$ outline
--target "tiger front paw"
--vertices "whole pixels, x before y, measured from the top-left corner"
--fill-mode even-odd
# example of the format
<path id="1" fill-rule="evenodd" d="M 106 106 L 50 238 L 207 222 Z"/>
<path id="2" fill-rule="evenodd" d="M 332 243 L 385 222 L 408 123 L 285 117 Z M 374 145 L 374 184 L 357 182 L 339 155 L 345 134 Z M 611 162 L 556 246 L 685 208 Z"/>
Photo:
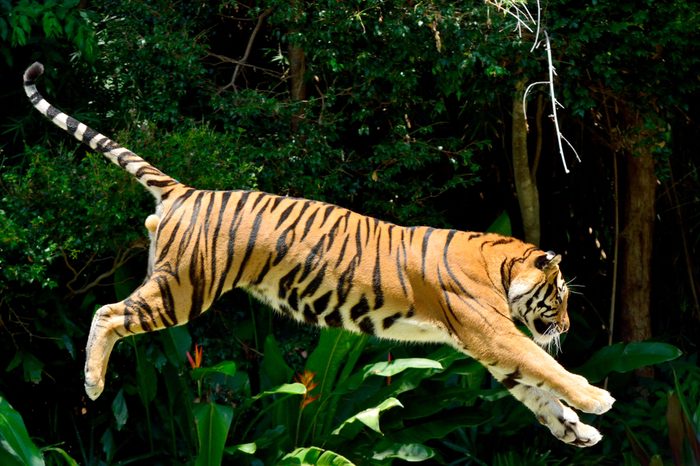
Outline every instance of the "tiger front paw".
<path id="1" fill-rule="evenodd" d="M 589 447 L 594 445 L 602 439 L 602 436 L 598 430 L 593 427 L 581 422 L 575 412 L 566 406 L 561 406 L 562 410 L 558 416 L 550 416 L 539 419 L 541 423 L 549 428 L 553 435 L 563 442 L 579 447 Z"/>
<path id="2" fill-rule="evenodd" d="M 616 400 L 612 397 L 608 391 L 591 385 L 584 377 L 576 375 L 574 377 L 575 384 L 569 391 L 568 396 L 563 397 L 571 406 L 584 412 L 600 415 L 611 409 Z"/>

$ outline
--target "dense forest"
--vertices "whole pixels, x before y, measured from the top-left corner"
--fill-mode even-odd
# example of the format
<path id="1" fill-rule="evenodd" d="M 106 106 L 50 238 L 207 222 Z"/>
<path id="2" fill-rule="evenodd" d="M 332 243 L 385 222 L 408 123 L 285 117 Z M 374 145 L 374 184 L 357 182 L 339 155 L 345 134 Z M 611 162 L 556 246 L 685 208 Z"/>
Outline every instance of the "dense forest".
<path id="1" fill-rule="evenodd" d="M 0 0 L 0 348 L 0 464 L 47 464 L 360 464 L 526 465 L 531 464 L 700 465 L 700 370 L 698 363 L 700 324 L 700 181 L 697 139 L 700 135 L 700 12 L 697 2 L 608 0 L 491 1 L 481 2 L 371 0 L 170 2 L 166 1 Z M 290 322 L 241 292 L 225 294 L 206 314 L 187 325 L 121 340 L 112 356 L 106 392 L 95 402 L 83 393 L 84 348 L 93 312 L 101 305 L 123 299 L 144 280 L 149 236 L 142 222 L 153 210 L 153 199 L 130 176 L 49 123 L 33 110 L 22 90 L 22 71 L 36 60 L 47 67 L 38 87 L 53 104 L 126 146 L 181 182 L 204 189 L 249 189 L 326 201 L 394 223 L 495 232 L 515 236 L 563 255 L 562 269 L 573 291 L 568 303 L 571 327 L 556 358 L 567 368 L 610 390 L 618 402 L 603 416 L 581 415 L 605 435 L 597 446 L 580 449 L 559 442 L 476 361 L 442 345 L 403 345 L 338 330 L 319 330 Z"/>

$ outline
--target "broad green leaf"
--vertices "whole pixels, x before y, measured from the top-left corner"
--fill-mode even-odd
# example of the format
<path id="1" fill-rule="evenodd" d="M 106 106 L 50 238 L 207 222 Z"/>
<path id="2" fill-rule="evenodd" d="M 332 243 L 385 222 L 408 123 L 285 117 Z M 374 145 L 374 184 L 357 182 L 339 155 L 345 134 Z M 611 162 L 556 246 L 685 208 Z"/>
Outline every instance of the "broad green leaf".
<path id="1" fill-rule="evenodd" d="M 9 466 L 15 464 L 25 466 L 39 466 L 44 465 L 44 460 L 39 450 L 30 438 L 21 415 L 15 410 L 11 406 L 4 397 L 0 396 L 0 459 L 3 465 L 7 464 Z"/>
<path id="2" fill-rule="evenodd" d="M 486 422 L 491 418 L 491 414 L 485 412 L 474 408 L 458 408 L 454 409 L 445 409 L 429 419 L 422 419 L 411 422 L 411 426 L 392 433 L 392 439 L 398 442 L 410 444 L 421 443 L 434 439 L 439 439 L 443 438 L 456 429 L 463 427 L 471 427 L 480 425 Z"/>
<path id="3" fill-rule="evenodd" d="M 112 403 L 112 411 L 115 417 L 117 430 L 121 430 L 122 427 L 126 424 L 128 417 L 128 410 L 124 396 L 124 392 L 123 388 L 119 390 Z"/>
<path id="4" fill-rule="evenodd" d="M 380 461 L 391 459 L 398 459 L 410 462 L 420 462 L 425 461 L 435 456 L 435 451 L 428 447 L 419 443 L 397 443 L 383 439 L 375 446 L 373 453 L 373 459 Z"/>
<path id="5" fill-rule="evenodd" d="M 363 369 L 364 378 L 373 375 L 388 377 L 396 375 L 408 369 L 433 369 L 437 371 L 443 370 L 443 366 L 438 362 L 430 359 L 422 358 L 405 358 L 391 361 L 381 362 L 365 366 Z"/>
<path id="6" fill-rule="evenodd" d="M 236 366 L 235 362 L 231 361 L 223 361 L 211 367 L 203 367 L 197 368 L 192 371 L 192 376 L 194 380 L 199 380 L 209 375 L 218 374 L 229 376 L 234 376 L 236 372 Z"/>
<path id="7" fill-rule="evenodd" d="M 255 442 L 246 444 L 231 446 L 224 449 L 225 454 L 234 455 L 240 452 L 251 454 L 255 453 L 256 451 L 264 449 L 274 444 L 279 444 L 279 440 L 283 437 L 286 431 L 285 427 L 283 425 L 279 425 L 271 429 L 268 429 L 264 432 L 256 437 Z"/>
<path id="8" fill-rule="evenodd" d="M 573 371 L 585 376 L 590 381 L 595 383 L 603 379 L 611 372 L 628 372 L 642 367 L 666 362 L 677 358 L 682 354 L 681 350 L 671 344 L 656 342 L 636 342 L 632 343 L 619 343 L 601 348 L 582 366 Z"/>
<path id="9" fill-rule="evenodd" d="M 132 338 L 136 362 L 136 382 L 138 390 L 138 394 L 144 407 L 148 406 L 156 397 L 157 389 L 157 374 L 153 363 L 147 358 L 144 343 L 137 338 Z"/>
<path id="10" fill-rule="evenodd" d="M 366 409 L 347 419 L 337 428 L 331 433 L 334 435 L 339 435 L 342 430 L 348 425 L 352 424 L 356 421 L 358 421 L 380 434 L 382 434 L 379 424 L 379 417 L 382 412 L 397 406 L 403 407 L 403 406 L 398 399 L 392 397 L 385 400 L 377 406 L 373 408 Z"/>
<path id="11" fill-rule="evenodd" d="M 298 448 L 284 457 L 278 464 L 278 466 L 354 466 L 354 464 L 346 458 L 334 452 L 328 450 L 324 450 L 317 447 L 312 447 L 308 448 Z"/>
<path id="12" fill-rule="evenodd" d="M 273 387 L 287 382 L 291 379 L 294 372 L 286 363 L 278 344 L 273 335 L 271 334 L 266 337 L 264 345 L 264 356 L 261 369 L 262 388 Z"/>
<path id="13" fill-rule="evenodd" d="M 510 219 L 507 211 L 503 211 L 494 221 L 488 228 L 487 231 L 493 233 L 497 233 L 506 236 L 512 236 L 512 231 Z"/>
<path id="14" fill-rule="evenodd" d="M 225 453 L 230 454 L 235 454 L 236 452 L 240 452 L 251 455 L 257 452 L 257 446 L 255 442 L 250 443 L 242 444 L 232 446 L 225 449 Z"/>
<path id="15" fill-rule="evenodd" d="M 46 453 L 52 452 L 60 456 L 63 460 L 65 465 L 70 466 L 80 466 L 75 459 L 69 455 L 66 451 L 61 448 L 55 447 L 48 447 L 41 450 Z"/>
<path id="16" fill-rule="evenodd" d="M 169 362 L 175 367 L 180 368 L 185 362 L 185 354 L 192 345 L 192 339 L 186 326 L 180 326 L 172 327 L 158 333 L 162 343 L 163 350 Z"/>
<path id="17" fill-rule="evenodd" d="M 306 393 L 307 389 L 303 384 L 299 383 L 292 383 L 288 384 L 283 384 L 275 388 L 260 393 L 251 398 L 255 400 L 268 396 L 277 394 L 281 394 L 302 395 Z"/>
<path id="18" fill-rule="evenodd" d="M 233 417 L 233 407 L 213 403 L 195 404 L 193 410 L 199 441 L 199 450 L 198 455 L 195 461 L 195 465 L 200 466 L 216 465 L 221 464 L 223 455 L 224 448 L 228 433 Z"/>
<path id="19" fill-rule="evenodd" d="M 357 342 L 362 336 L 338 329 L 332 328 L 322 330 L 318 345 L 309 357 L 305 369 L 316 374 L 315 380 L 319 385 L 318 393 L 322 397 L 332 391 L 335 383 L 336 377 L 344 362 L 349 352 L 355 348 Z"/>

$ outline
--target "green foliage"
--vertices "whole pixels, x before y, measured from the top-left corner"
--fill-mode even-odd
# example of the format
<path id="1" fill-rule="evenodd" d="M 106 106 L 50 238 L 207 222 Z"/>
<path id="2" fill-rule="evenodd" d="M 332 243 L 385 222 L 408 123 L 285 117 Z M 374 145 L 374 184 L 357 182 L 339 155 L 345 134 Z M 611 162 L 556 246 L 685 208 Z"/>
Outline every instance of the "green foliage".
<path id="1" fill-rule="evenodd" d="M 21 415 L 11 407 L 5 398 L 0 396 L 0 459 L 4 465 L 26 465 L 37 466 L 44 465 L 44 460 L 39 450 L 31 440 L 27 431 Z"/>
<path id="2" fill-rule="evenodd" d="M 222 298 L 207 315 L 190 325 L 123 341 L 115 350 L 103 399 L 87 403 L 81 390 L 82 349 L 92 313 L 98 305 L 121 299 L 141 283 L 145 263 L 144 218 L 153 211 L 152 199 L 128 176 L 33 115 L 18 85 L 22 69 L 1 72 L 11 95 L 0 97 L 9 117 L 0 151 L 0 329 L 3 333 L 0 388 L 23 414 L 35 441 L 28 436 L 17 411 L 0 402 L 6 420 L 0 462 L 29 462 L 38 457 L 50 464 L 237 464 L 395 464 L 421 461 L 438 464 L 499 464 L 688 463 L 697 459 L 699 384 L 694 333 L 668 312 L 676 296 L 689 309 L 688 290 L 659 293 L 663 342 L 607 346 L 595 311 L 609 305 L 609 265 L 586 251 L 581 231 L 598 224 L 605 244 L 610 245 L 608 157 L 588 134 L 604 117 L 591 109 L 608 96 L 693 122 L 696 90 L 698 15 L 689 4 L 667 1 L 652 4 L 556 1 L 548 4 L 545 18 L 552 37 L 563 97 L 579 142 L 592 155 L 585 160 L 595 175 L 563 180 L 543 160 L 539 176 L 546 242 L 566 255 L 567 275 L 586 285 L 585 300 L 572 296 L 570 308 L 575 323 L 564 347 L 564 364 L 597 381 L 607 376 L 617 404 L 600 422 L 606 440 L 595 450 L 579 451 L 559 444 L 475 362 L 447 347 L 397 345 L 339 331 L 317 332 L 279 321 L 260 305 L 237 295 Z M 516 37 L 509 19 L 483 6 L 442 1 L 258 2 L 254 7 L 238 2 L 180 3 L 112 0 L 95 4 L 0 0 L 0 51 L 7 66 L 41 59 L 48 68 L 42 82 L 48 98 L 188 185 L 209 189 L 254 189 L 326 200 L 395 222 L 518 233 L 508 156 L 513 83 L 526 75 L 537 81 L 543 69 L 539 57 L 529 54 L 529 36 Z M 297 102 L 290 97 L 288 45 L 300 46 L 305 53 L 307 98 Z M 662 152 L 675 158 L 681 145 L 692 153 L 693 142 L 679 142 L 677 126 L 664 128 Z M 692 160 L 682 174 L 689 202 L 696 198 L 697 177 Z M 656 363 L 657 380 L 637 381 L 631 370 Z M 269 10 L 245 63 L 241 63 L 260 13 Z M 198 368 L 189 366 L 186 353 L 204 349 Z M 552 150 L 545 126 L 543 154 Z M 585 199 L 585 210 L 574 210 L 576 198 Z M 235 68 L 239 72 L 235 86 L 228 86 Z"/>
<path id="3" fill-rule="evenodd" d="M 24 0 L 14 3 L 9 1 L 0 1 L 0 41 L 9 43 L 14 47 L 26 46 L 36 39 L 38 29 L 45 40 L 49 41 L 64 38 L 71 42 L 78 51 L 82 54 L 82 58 L 88 61 L 94 60 L 96 56 L 97 42 L 95 32 L 90 23 L 90 16 L 87 11 L 79 8 L 79 0 L 41 2 L 33 0 Z M 7 64 L 12 65 L 14 58 L 8 48 L 0 47 L 0 51 Z"/>

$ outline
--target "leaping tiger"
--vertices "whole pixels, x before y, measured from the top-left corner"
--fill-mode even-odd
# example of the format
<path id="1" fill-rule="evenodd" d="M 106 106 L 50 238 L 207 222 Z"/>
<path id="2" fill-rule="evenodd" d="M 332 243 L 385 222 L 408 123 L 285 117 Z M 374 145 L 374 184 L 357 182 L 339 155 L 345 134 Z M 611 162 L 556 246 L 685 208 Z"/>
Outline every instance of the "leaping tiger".
<path id="1" fill-rule="evenodd" d="M 610 409 L 615 400 L 608 392 L 589 384 L 585 378 L 568 372 L 540 347 L 558 343 L 559 335 L 569 329 L 567 302 L 569 291 L 558 266 L 562 257 L 513 238 L 491 234 L 395 225 L 330 204 L 251 191 L 201 191 L 179 183 L 132 152 L 52 106 L 38 91 L 34 82 L 44 72 L 41 63 L 34 63 L 24 73 L 24 89 L 33 106 L 52 122 L 133 175 L 156 199 L 155 213 L 145 220 L 151 241 L 147 280 L 124 301 L 103 306 L 94 315 L 88 340 L 85 369 L 85 391 L 94 400 L 103 392 L 108 359 L 115 343 L 125 336 L 183 324 L 207 310 L 220 295 L 233 288 L 242 288 L 280 312 L 296 320 L 316 325 L 335 327 L 401 341 L 446 343 L 479 361 L 560 440 L 581 447 L 595 445 L 602 437 L 598 430 L 581 422 L 570 406 L 588 413 L 602 414 Z M 516 320 L 525 324 L 534 337 L 534 342 L 516 327 Z"/>

